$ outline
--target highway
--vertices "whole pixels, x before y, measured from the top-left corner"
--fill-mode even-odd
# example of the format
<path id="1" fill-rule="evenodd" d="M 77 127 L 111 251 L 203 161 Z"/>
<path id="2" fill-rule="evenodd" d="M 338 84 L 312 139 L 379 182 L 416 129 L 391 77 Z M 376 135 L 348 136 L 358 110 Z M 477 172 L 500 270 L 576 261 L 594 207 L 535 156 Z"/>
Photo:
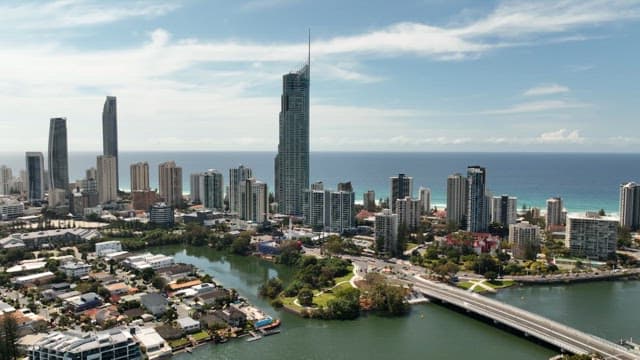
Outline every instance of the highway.
<path id="1" fill-rule="evenodd" d="M 472 312 L 522 332 L 527 336 L 533 337 L 559 348 L 566 352 L 577 354 L 597 354 L 606 359 L 612 359 L 627 360 L 640 359 L 640 354 L 632 351 L 622 346 L 601 338 L 588 334 L 549 319 L 524 310 L 489 298 L 478 294 L 468 292 L 448 285 L 424 279 L 419 276 L 414 276 L 413 289 L 430 298 L 454 305 L 467 311 Z"/>

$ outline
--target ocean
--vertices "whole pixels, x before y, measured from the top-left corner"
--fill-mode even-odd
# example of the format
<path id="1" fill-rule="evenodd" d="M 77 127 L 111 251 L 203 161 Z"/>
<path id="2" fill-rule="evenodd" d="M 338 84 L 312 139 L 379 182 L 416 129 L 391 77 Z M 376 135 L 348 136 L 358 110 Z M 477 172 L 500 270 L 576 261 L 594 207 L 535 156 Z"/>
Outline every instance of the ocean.
<path id="1" fill-rule="evenodd" d="M 628 181 L 640 181 L 640 154 L 550 153 L 414 153 L 352 152 L 312 152 L 310 182 L 323 181 L 328 188 L 335 188 L 338 182 L 351 181 L 357 193 L 356 200 L 361 201 L 363 192 L 370 189 L 375 190 L 377 199 L 388 197 L 390 177 L 402 172 L 414 178 L 414 196 L 421 185 L 432 189 L 432 203 L 439 207 L 446 203 L 446 177 L 457 172 L 464 174 L 468 165 L 478 165 L 486 167 L 488 189 L 495 195 L 507 194 L 518 197 L 518 208 L 535 206 L 544 208 L 546 199 L 552 196 L 560 196 L 564 199 L 566 208 L 571 212 L 603 209 L 608 213 L 618 213 L 619 184 Z M 221 171 L 228 183 L 228 169 L 242 164 L 252 168 L 255 177 L 267 182 L 271 192 L 274 184 L 274 152 L 121 152 L 119 162 L 120 188 L 129 189 L 129 164 L 140 161 L 149 161 L 151 187 L 157 187 L 158 164 L 172 159 L 183 168 L 184 193 L 189 193 L 189 174 L 213 168 Z M 96 153 L 72 152 L 69 161 L 71 181 L 83 178 L 86 169 L 95 165 Z M 14 177 L 24 166 L 24 153 L 1 153 L 0 163 L 14 168 Z"/>

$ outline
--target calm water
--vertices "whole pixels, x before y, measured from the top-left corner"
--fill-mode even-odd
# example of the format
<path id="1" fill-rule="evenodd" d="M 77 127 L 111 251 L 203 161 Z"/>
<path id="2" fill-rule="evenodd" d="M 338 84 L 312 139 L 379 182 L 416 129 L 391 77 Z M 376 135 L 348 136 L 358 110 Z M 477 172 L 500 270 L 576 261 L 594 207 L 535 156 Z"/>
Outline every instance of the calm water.
<path id="1" fill-rule="evenodd" d="M 192 355 L 187 354 L 177 355 L 176 360 L 235 359 L 346 359 L 352 360 L 425 358 L 432 359 L 547 359 L 554 355 L 554 351 L 435 304 L 414 305 L 410 315 L 402 318 L 383 318 L 371 316 L 352 321 L 330 321 L 308 320 L 271 308 L 268 303 L 256 296 L 258 286 L 269 277 L 277 275 L 286 280 L 291 276 L 288 268 L 253 258 L 231 256 L 206 248 L 183 248 L 179 246 L 154 248 L 154 252 L 175 255 L 177 261 L 191 263 L 201 268 L 226 286 L 235 288 L 253 303 L 283 320 L 282 333 L 256 342 L 234 341 L 219 345 L 206 345 L 195 350 Z M 499 299 L 574 326 L 580 329 L 613 340 L 623 337 L 640 337 L 640 312 L 636 311 L 640 298 L 640 282 L 605 282 L 568 286 L 550 286 L 507 289 L 495 296 Z"/>
<path id="2" fill-rule="evenodd" d="M 386 197 L 389 189 L 389 177 L 402 172 L 414 177 L 414 191 L 417 197 L 418 186 L 428 186 L 433 190 L 433 204 L 446 204 L 446 177 L 456 172 L 465 173 L 467 165 L 481 165 L 487 168 L 488 187 L 495 195 L 505 193 L 519 197 L 519 206 L 544 206 L 546 198 L 560 195 L 565 199 L 566 207 L 571 211 L 597 210 L 603 208 L 610 213 L 618 211 L 618 186 L 623 181 L 640 181 L 640 154 L 570 154 L 526 153 L 398 153 L 316 152 L 311 154 L 311 181 L 322 180 L 329 188 L 334 188 L 338 182 L 351 181 L 357 192 L 357 199 L 361 201 L 362 191 L 374 189 L 378 198 Z M 150 165 L 151 185 L 157 186 L 157 164 L 169 160 L 175 160 L 183 169 L 184 193 L 189 191 L 188 174 L 212 168 L 222 170 L 227 182 L 228 169 L 243 164 L 252 168 L 255 176 L 267 182 L 272 189 L 274 176 L 274 153 L 264 152 L 121 152 L 120 159 L 121 188 L 129 189 L 129 164 L 139 161 L 148 161 Z M 70 153 L 70 179 L 81 179 L 88 167 L 95 166 L 95 153 Z M 6 154 L 0 154 L 0 164 L 6 164 L 15 170 L 24 168 L 24 154 Z"/>

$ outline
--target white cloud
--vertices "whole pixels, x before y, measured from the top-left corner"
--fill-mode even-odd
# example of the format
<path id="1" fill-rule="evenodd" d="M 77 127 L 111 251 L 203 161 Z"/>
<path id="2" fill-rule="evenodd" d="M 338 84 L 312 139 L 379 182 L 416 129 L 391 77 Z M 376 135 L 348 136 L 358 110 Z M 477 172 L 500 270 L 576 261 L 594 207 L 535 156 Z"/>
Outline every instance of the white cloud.
<path id="1" fill-rule="evenodd" d="M 540 85 L 526 90 L 523 94 L 525 96 L 540 96 L 557 94 L 566 93 L 571 90 L 567 87 L 562 85 L 556 84 L 546 84 Z"/>
<path id="2" fill-rule="evenodd" d="M 536 137 L 536 142 L 544 144 L 551 144 L 555 143 L 566 144 L 581 144 L 585 142 L 585 138 L 581 137 L 578 129 L 577 130 L 559 129 L 559 130 L 542 133 L 537 139 Z"/>
<path id="3" fill-rule="evenodd" d="M 56 29 L 105 24 L 111 23 L 137 17 L 154 17 L 164 15 L 178 8 L 179 4 L 168 2 L 163 0 L 153 1 L 146 0 L 111 2 L 91 0 L 86 1 L 74 0 L 59 0 L 51 2 L 19 2 L 15 4 L 0 4 L 0 29 L 35 30 Z"/>
<path id="4" fill-rule="evenodd" d="M 277 135 L 278 95 L 282 70 L 291 68 L 291 59 L 306 59 L 307 43 L 261 43 L 234 39 L 224 40 L 176 39 L 166 30 L 158 29 L 151 32 L 146 43 L 104 50 L 83 50 L 67 45 L 58 38 L 56 42 L 16 43 L 7 44 L 0 34 L 0 113 L 13 114 L 12 122 L 34 131 L 25 146 L 46 143 L 47 119 L 55 115 L 68 115 L 72 150 L 95 148 L 100 139 L 99 116 L 104 94 L 113 94 L 119 97 L 121 148 L 142 150 L 164 148 L 187 149 L 214 146 L 222 150 L 237 148 L 238 141 L 248 149 L 274 149 Z M 556 4 L 547 2 L 530 4 L 507 2 L 483 18 L 466 24 L 441 27 L 418 23 L 398 23 L 366 32 L 315 40 L 312 45 L 312 76 L 365 83 L 385 80 L 366 71 L 359 61 L 376 57 L 417 56 L 440 60 L 460 60 L 476 57 L 495 49 L 536 43 L 536 39 L 563 36 L 575 29 L 638 18 L 638 3 L 617 1 L 605 4 L 597 0 L 571 1 Z M 326 102 L 315 102 L 312 107 L 313 147 L 319 149 L 348 145 L 388 144 L 391 138 L 395 143 L 413 146 L 471 144 L 480 140 L 438 134 L 423 136 L 413 132 L 418 121 L 433 118 L 433 113 L 412 109 L 386 109 L 378 104 L 358 106 L 339 106 Z M 40 5 L 34 2 L 0 5 L 0 33 L 20 29 L 50 34 L 65 29 L 112 23 L 127 19 L 160 16 L 174 10 L 178 4 L 164 1 L 137 1 L 112 3 L 68 0 Z M 582 103 L 557 100 L 520 103 L 508 108 L 485 111 L 480 115 L 502 115 L 540 112 L 590 106 Z M 248 92 L 257 86 L 269 86 L 269 97 Z M 363 131 L 364 136 L 354 139 L 346 138 L 341 134 Z M 17 144 L 0 143 L 0 149 L 15 150 Z M 498 137 L 484 141 L 507 143 L 510 139 Z M 216 69 L 216 63 L 225 63 L 224 70 Z M 139 136 L 147 133 L 152 127 L 154 136 Z"/>
<path id="5" fill-rule="evenodd" d="M 521 103 L 501 109 L 494 109 L 480 112 L 480 114 L 489 115 L 509 115 L 518 114 L 535 113 L 569 109 L 581 108 L 591 106 L 585 103 L 570 102 L 562 100 L 549 100 L 547 101 L 537 101 Z"/>
<path id="6" fill-rule="evenodd" d="M 250 0 L 241 5 L 242 10 L 251 11 L 262 10 L 272 8 L 279 7 L 298 2 L 298 0 Z"/>

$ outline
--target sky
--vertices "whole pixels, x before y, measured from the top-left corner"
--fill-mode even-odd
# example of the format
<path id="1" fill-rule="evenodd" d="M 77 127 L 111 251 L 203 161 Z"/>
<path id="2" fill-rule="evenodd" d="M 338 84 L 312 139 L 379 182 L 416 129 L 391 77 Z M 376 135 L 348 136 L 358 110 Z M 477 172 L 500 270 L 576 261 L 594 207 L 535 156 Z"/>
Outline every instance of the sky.
<path id="1" fill-rule="evenodd" d="M 101 151 L 101 114 L 105 95 L 118 96 L 119 150 L 276 151 L 282 75 L 300 67 L 306 61 L 308 28 L 311 32 L 311 151 L 498 151 L 637 152 L 640 141 L 639 101 L 640 87 L 640 0 L 481 1 L 469 0 L 360 0 L 252 0 L 238 1 L 194 0 L 176 1 L 154 0 L 100 1 L 61 0 L 45 2 L 27 1 L 0 1 L 0 152 L 46 151 L 49 118 L 61 116 L 68 118 L 69 151 Z"/>

